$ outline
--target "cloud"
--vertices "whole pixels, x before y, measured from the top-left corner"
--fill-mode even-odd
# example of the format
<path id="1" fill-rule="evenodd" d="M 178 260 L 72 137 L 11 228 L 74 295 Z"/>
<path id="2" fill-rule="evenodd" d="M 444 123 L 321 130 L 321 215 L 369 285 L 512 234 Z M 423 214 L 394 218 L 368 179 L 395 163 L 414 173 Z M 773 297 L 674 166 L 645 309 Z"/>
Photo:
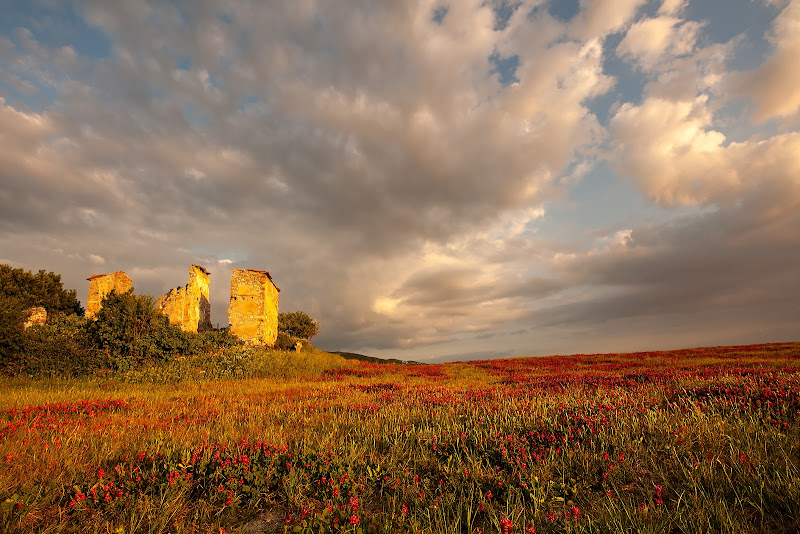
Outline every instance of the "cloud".
<path id="1" fill-rule="evenodd" d="M 639 8 L 645 4 L 645 0 L 605 0 L 593 1 L 581 0 L 580 4 L 582 8 L 572 21 L 570 31 L 571 35 L 578 39 L 583 40 L 605 36 L 623 29 L 634 17 Z"/>
<path id="2" fill-rule="evenodd" d="M 633 24 L 617 47 L 616 54 L 627 60 L 635 62 L 638 67 L 644 70 L 652 70 L 657 64 L 666 60 L 690 54 L 694 51 L 702 24 L 694 21 L 686 21 L 670 16 L 662 16 L 654 18 L 647 18 Z"/>
<path id="3" fill-rule="evenodd" d="M 800 106 L 800 71 L 797 67 L 797 59 L 800 54 L 800 1 L 794 0 L 787 5 L 775 19 L 769 39 L 774 48 L 773 54 L 762 64 L 753 70 L 742 73 L 735 78 L 741 93 L 753 99 L 756 104 L 754 119 L 760 121 L 776 117 L 787 117 L 796 114 Z"/>
<path id="4" fill-rule="evenodd" d="M 101 256 L 94 254 L 89 254 L 89 258 L 90 262 L 95 263 L 93 264 L 101 265 L 106 263 L 106 260 Z"/>
<path id="5" fill-rule="evenodd" d="M 434 17 L 435 1 L 368 3 L 350 11 L 322 1 L 263 5 L 205 0 L 183 5 L 132 0 L 123 4 L 91 1 L 76 6 L 76 17 L 109 40 L 108 54 L 91 54 L 91 46 L 78 41 L 51 45 L 36 26 L 0 37 L 0 57 L 4 65 L 0 106 L 0 250 L 13 250 L 19 264 L 63 272 L 66 283 L 84 293 L 98 257 L 106 271 L 126 269 L 138 291 L 157 295 L 185 281 L 188 263 L 213 264 L 211 294 L 213 322 L 224 324 L 229 295 L 226 270 L 233 265 L 269 269 L 281 289 L 281 309 L 302 309 L 321 321 L 320 345 L 338 349 L 525 353 L 530 345 L 557 347 L 558 328 L 580 324 L 597 340 L 604 320 L 687 310 L 690 303 L 725 311 L 743 321 L 740 303 L 762 306 L 798 260 L 789 252 L 797 198 L 797 133 L 785 125 L 774 131 L 739 118 L 730 87 L 744 87 L 766 118 L 793 114 L 790 74 L 772 80 L 768 65 L 786 66 L 782 54 L 791 48 L 795 3 L 784 9 L 774 25 L 774 54 L 762 65 L 770 86 L 758 84 L 759 70 L 732 77 L 727 68 L 738 41 L 715 43 L 709 39 L 709 23 L 685 19 L 687 2 L 667 0 L 654 15 L 640 0 L 584 2 L 568 22 L 552 17 L 539 1 L 520 4 L 501 25 L 492 4 L 477 0 L 452 3 L 444 17 Z M 632 199 L 601 211 L 605 178 L 598 166 L 619 172 Z M 502 84 L 493 58 L 516 58 L 513 84 Z M 736 285 L 755 288 L 727 301 L 723 292 Z M 712 231 L 721 233 L 711 247 L 700 236 Z M 741 264 L 722 277 L 714 273 L 736 260 Z"/>

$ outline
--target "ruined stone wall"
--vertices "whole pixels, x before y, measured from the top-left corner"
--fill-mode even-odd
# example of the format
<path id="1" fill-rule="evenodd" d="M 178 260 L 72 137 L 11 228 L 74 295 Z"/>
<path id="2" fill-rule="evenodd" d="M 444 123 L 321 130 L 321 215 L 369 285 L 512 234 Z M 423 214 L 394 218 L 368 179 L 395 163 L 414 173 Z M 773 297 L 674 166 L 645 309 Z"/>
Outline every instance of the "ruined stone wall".
<path id="1" fill-rule="evenodd" d="M 190 275 L 189 282 L 186 289 L 187 295 L 186 299 L 187 303 L 184 319 L 187 329 L 195 332 L 208 330 L 212 329 L 210 310 L 209 294 L 210 278 L 209 272 L 204 268 L 198 265 L 191 265 L 189 273 Z"/>
<path id="2" fill-rule="evenodd" d="M 102 305 L 102 300 L 113 290 L 120 294 L 132 289 L 132 279 L 123 271 L 118 271 L 110 274 L 95 274 L 88 278 L 90 284 L 85 315 L 90 319 L 94 317 L 99 311 Z"/>
<path id="3" fill-rule="evenodd" d="M 23 311 L 27 318 L 24 324 L 24 329 L 28 328 L 35 325 L 44 324 L 47 319 L 47 310 L 43 307 L 31 307 Z"/>
<path id="4" fill-rule="evenodd" d="M 171 324 L 183 325 L 184 310 L 186 305 L 186 290 L 180 286 L 169 291 L 157 300 L 157 306 L 161 313 L 167 316 Z"/>
<path id="5" fill-rule="evenodd" d="M 228 312 L 231 333 L 245 341 L 274 346 L 277 337 L 279 290 L 274 284 L 270 275 L 267 271 L 251 269 L 234 269 L 231 281 L 231 297 Z"/>
<path id="6" fill-rule="evenodd" d="M 189 272 L 189 282 L 185 288 L 179 287 L 171 290 L 159 299 L 157 303 L 159 310 L 169 317 L 170 323 L 178 325 L 185 331 L 194 332 L 203 331 L 211 329 L 209 293 L 210 279 L 209 271 L 198 265 L 191 265 Z"/>

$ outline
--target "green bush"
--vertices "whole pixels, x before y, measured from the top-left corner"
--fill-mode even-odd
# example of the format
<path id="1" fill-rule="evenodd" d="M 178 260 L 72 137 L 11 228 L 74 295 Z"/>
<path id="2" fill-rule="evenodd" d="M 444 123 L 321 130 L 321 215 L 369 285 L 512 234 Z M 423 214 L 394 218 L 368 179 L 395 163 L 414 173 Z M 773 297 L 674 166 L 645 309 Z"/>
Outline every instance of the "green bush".
<path id="1" fill-rule="evenodd" d="M 290 334 L 285 332 L 279 331 L 277 337 L 275 344 L 275 349 L 284 350 L 295 350 L 297 342 L 308 341 L 301 338 L 293 336 Z"/>
<path id="2" fill-rule="evenodd" d="M 23 341 L 24 330 L 23 325 L 25 320 L 23 311 L 26 307 L 25 302 L 17 297 L 13 297 L 0 293 L 0 372 L 13 375 L 18 373 L 22 364 L 21 352 Z"/>
<path id="3" fill-rule="evenodd" d="M 242 344 L 238 337 L 232 334 L 228 328 L 221 328 L 202 332 L 192 335 L 193 347 L 193 352 L 198 351 L 218 351 L 225 348 L 234 347 Z"/>
<path id="4" fill-rule="evenodd" d="M 192 342 L 178 326 L 170 325 L 168 317 L 160 313 L 153 298 L 146 295 L 135 295 L 130 291 L 123 293 L 112 292 L 102 301 L 102 307 L 91 324 L 89 330 L 91 340 L 100 348 L 106 351 L 112 368 L 116 370 L 127 370 L 147 362 L 170 361 L 177 352 L 189 352 Z"/>
<path id="5" fill-rule="evenodd" d="M 137 383 L 177 383 L 183 381 L 204 381 L 213 380 L 271 378 L 292 379 L 308 379 L 312 377 L 323 378 L 325 372 L 349 365 L 341 356 L 321 351 L 305 343 L 302 353 L 270 349 L 259 345 L 242 344 L 226 347 L 211 353 L 182 355 L 169 362 L 156 363 L 129 370 L 118 375 L 122 380 Z"/>
<path id="6" fill-rule="evenodd" d="M 278 319 L 278 331 L 288 334 L 291 336 L 308 340 L 319 334 L 319 326 L 318 322 L 311 318 L 305 312 L 299 311 L 295 312 L 284 312 L 279 314 Z"/>
<path id="7" fill-rule="evenodd" d="M 19 372 L 28 375 L 50 377 L 75 377 L 89 375 L 109 368 L 109 361 L 105 352 L 98 349 L 92 344 L 89 333 L 89 321 L 82 316 L 58 314 L 50 319 L 47 323 L 33 326 L 24 331 L 22 349 L 25 358 L 21 361 Z"/>

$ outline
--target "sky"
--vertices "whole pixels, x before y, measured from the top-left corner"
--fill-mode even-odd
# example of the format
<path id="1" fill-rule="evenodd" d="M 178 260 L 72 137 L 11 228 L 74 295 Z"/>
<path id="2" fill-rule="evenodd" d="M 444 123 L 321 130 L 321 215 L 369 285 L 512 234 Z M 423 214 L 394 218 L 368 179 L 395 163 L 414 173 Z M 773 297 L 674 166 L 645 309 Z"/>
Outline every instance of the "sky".
<path id="1" fill-rule="evenodd" d="M 226 325 L 232 268 L 268 269 L 279 288 L 281 311 L 303 310 L 321 323 L 317 347 L 426 362 L 532 355 L 634 351 L 800 339 L 800 0 L 678 0 L 386 1 L 126 0 L 0 0 L 0 264 L 55 272 L 86 303 L 89 275 L 126 270 L 137 292 L 157 297 L 187 282 L 189 265 L 196 262 L 211 271 L 212 323 Z"/>

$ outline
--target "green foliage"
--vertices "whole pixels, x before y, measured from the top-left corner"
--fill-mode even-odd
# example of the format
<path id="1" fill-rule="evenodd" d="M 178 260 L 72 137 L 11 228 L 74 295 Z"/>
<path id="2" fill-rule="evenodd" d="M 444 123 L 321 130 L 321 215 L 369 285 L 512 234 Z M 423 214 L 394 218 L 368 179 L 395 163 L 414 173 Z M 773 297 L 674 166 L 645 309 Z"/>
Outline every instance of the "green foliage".
<path id="1" fill-rule="evenodd" d="M 275 348 L 281 350 L 295 350 L 296 344 L 303 341 L 303 339 L 292 335 L 286 332 L 279 331 L 275 343 Z"/>
<path id="2" fill-rule="evenodd" d="M 123 293 L 112 291 L 103 301 L 101 310 L 95 315 L 95 320 L 90 326 L 89 330 L 92 341 L 107 352 L 113 369 L 118 370 L 126 370 L 148 362 L 171 360 L 176 352 L 185 352 L 189 347 L 190 343 L 179 327 L 170 324 L 168 318 L 160 313 L 153 298 L 146 295 L 135 295 L 130 291 Z"/>
<path id="3" fill-rule="evenodd" d="M 28 375 L 46 377 L 75 377 L 89 375 L 109 367 L 108 356 L 93 346 L 89 333 L 89 319 L 74 315 L 59 315 L 46 324 L 32 326 L 25 331 L 22 337 L 22 352 L 24 356 L 20 363 L 19 372 Z"/>
<path id="4" fill-rule="evenodd" d="M 308 316 L 305 312 L 299 311 L 287 312 L 279 313 L 278 322 L 278 331 L 283 332 L 295 337 L 308 340 L 319 334 L 319 326 L 318 322 Z"/>
<path id="5" fill-rule="evenodd" d="M 193 349 L 201 351 L 217 351 L 223 349 L 242 345 L 242 343 L 236 336 L 232 334 L 228 328 L 216 329 L 200 332 L 191 336 L 193 343 Z"/>
<path id="6" fill-rule="evenodd" d="M 15 374 L 19 369 L 21 364 L 20 351 L 23 340 L 23 324 L 25 319 L 23 311 L 26 307 L 25 303 L 19 298 L 0 293 L 0 372 L 7 374 Z"/>
<path id="7" fill-rule="evenodd" d="M 239 344 L 214 351 L 200 352 L 179 356 L 169 362 L 162 362 L 133 369 L 119 375 L 123 381 L 138 383 L 179 383 L 183 381 L 205 381 L 212 380 L 272 378 L 287 379 L 309 379 L 313 377 L 321 377 L 346 365 L 346 361 L 338 355 L 321 351 L 306 343 L 302 352 L 274 350 L 263 346 Z"/>
<path id="8" fill-rule="evenodd" d="M 61 280 L 61 275 L 41 270 L 34 274 L 21 268 L 14 268 L 4 263 L 0 268 L 0 295 L 7 297 L 18 299 L 22 302 L 25 308 L 36 306 L 44 307 L 49 314 L 58 313 L 82 315 L 84 311 L 77 298 L 75 290 L 64 290 Z"/>

